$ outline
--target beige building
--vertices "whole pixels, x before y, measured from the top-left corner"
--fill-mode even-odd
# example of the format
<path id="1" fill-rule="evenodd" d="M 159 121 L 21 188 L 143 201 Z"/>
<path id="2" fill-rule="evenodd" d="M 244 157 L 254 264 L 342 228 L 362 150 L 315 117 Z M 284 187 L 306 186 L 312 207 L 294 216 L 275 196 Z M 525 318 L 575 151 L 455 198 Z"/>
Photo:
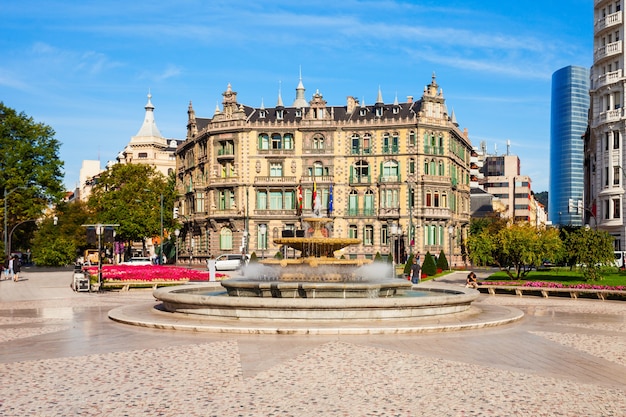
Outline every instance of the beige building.
<path id="1" fill-rule="evenodd" d="M 163 137 L 158 128 L 154 116 L 154 107 L 151 102 L 151 94 L 148 94 L 148 101 L 145 107 L 145 117 L 142 125 L 138 133 L 132 137 L 129 143 L 124 150 L 119 153 L 116 159 L 118 163 L 125 164 L 135 163 L 136 164 L 148 164 L 153 166 L 166 177 L 173 173 L 176 168 L 176 162 L 175 153 L 178 143 L 176 140 Z"/>
<path id="2" fill-rule="evenodd" d="M 372 259 L 378 253 L 385 255 L 391 252 L 396 261 L 401 261 L 411 252 L 445 252 L 451 265 L 462 265 L 462 253 L 469 224 L 470 155 L 472 148 L 467 132 L 460 130 L 454 115 L 448 112 L 443 94 L 433 74 L 432 82 L 424 88 L 422 98 L 416 101 L 410 96 L 403 102 L 384 103 L 380 89 L 375 104 L 367 105 L 350 96 L 344 106 L 330 106 L 317 91 L 307 103 L 302 79 L 296 89 L 296 98 L 292 106 L 284 106 L 280 92 L 275 107 L 250 107 L 237 102 L 237 94 L 229 85 L 223 95 L 222 109 L 217 108 L 212 118 L 197 118 L 190 103 L 188 111 L 187 139 L 177 149 L 177 183 L 180 219 L 183 224 L 179 257 L 198 261 L 223 253 L 254 252 L 259 256 L 273 256 L 282 249 L 272 242 L 276 237 L 311 233 L 306 219 L 313 216 L 331 217 L 334 221 L 324 232 L 331 236 L 359 238 L 362 244 L 344 249 L 335 256 Z"/>

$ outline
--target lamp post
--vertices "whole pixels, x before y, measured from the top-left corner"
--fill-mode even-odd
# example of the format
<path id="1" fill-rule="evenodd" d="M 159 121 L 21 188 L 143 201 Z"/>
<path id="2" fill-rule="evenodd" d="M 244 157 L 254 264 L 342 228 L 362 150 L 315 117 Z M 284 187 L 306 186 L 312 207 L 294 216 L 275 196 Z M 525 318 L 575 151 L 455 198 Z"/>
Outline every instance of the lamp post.
<path id="1" fill-rule="evenodd" d="M 448 229 L 449 234 L 450 250 L 450 258 L 448 263 L 449 269 L 450 270 L 452 269 L 451 266 L 453 255 L 453 242 L 454 226 L 450 225 Z"/>
<path id="2" fill-rule="evenodd" d="M 177 266 L 178 258 L 178 241 L 180 233 L 180 231 L 179 229 L 175 229 L 174 233 L 175 235 L 175 263 Z"/>
<path id="3" fill-rule="evenodd" d="M 23 189 L 27 188 L 23 186 L 19 186 L 14 188 L 7 192 L 6 187 L 4 190 L 4 235 L 3 233 L 4 240 L 4 244 L 5 256 L 7 256 L 11 253 L 8 250 L 8 234 L 7 232 L 8 226 L 7 220 L 8 222 L 7 211 L 7 198 L 10 194 L 19 189 Z"/>
<path id="4" fill-rule="evenodd" d="M 264 259 L 264 252 L 266 248 L 266 239 L 267 225 L 263 224 L 261 224 L 260 226 L 259 224 L 259 229 L 261 236 L 261 245 L 262 255 L 262 259 Z"/>
<path id="5" fill-rule="evenodd" d="M 8 250 L 7 252 L 10 256 L 12 244 L 12 235 L 15 229 L 19 226 L 23 224 L 29 222 L 33 222 L 37 220 L 35 219 L 29 219 L 20 222 L 13 226 L 8 236 Z"/>
<path id="6" fill-rule="evenodd" d="M 103 231 L 103 225 L 101 224 L 96 224 L 95 229 L 96 234 L 98 238 L 98 288 L 99 290 L 102 282 L 102 266 L 101 245 L 101 238 Z"/>
<path id="7" fill-rule="evenodd" d="M 392 275 L 395 279 L 396 273 L 395 269 L 396 259 L 399 258 L 399 247 L 398 242 L 399 238 L 402 234 L 402 228 L 399 224 L 395 223 L 391 223 L 390 228 L 391 239 L 390 240 L 391 246 L 390 255 L 392 259 Z"/>

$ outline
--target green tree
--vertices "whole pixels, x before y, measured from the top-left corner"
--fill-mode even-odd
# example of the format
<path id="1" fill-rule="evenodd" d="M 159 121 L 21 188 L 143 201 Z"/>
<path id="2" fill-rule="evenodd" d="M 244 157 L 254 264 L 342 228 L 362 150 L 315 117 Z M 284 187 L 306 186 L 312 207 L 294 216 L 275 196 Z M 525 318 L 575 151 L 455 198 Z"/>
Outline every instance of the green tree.
<path id="1" fill-rule="evenodd" d="M 597 280 L 602 279 L 601 271 L 603 266 L 613 266 L 614 258 L 613 250 L 614 238 L 605 231 L 601 231 L 593 230 L 589 228 L 582 227 L 570 233 L 567 233 L 565 242 L 566 256 L 573 261 L 575 265 L 579 265 L 583 271 L 583 276 L 588 280 Z"/>
<path id="2" fill-rule="evenodd" d="M 19 113 L 0 102 L 0 199 L 6 195 L 7 217 L 7 232 L 20 222 L 32 219 L 39 219 L 46 208 L 59 201 L 63 197 L 62 170 L 63 164 L 58 157 L 60 142 L 54 138 L 55 133 L 52 128 L 42 123 L 38 123 L 23 113 Z M 23 233 L 24 230 L 35 231 L 32 223 L 16 235 L 16 243 L 13 247 L 29 247 L 28 243 L 32 235 Z"/>
<path id="3" fill-rule="evenodd" d="M 412 253 L 411 253 L 408 258 L 403 270 L 403 272 L 405 275 L 409 275 L 411 272 L 411 267 L 413 263 L 414 258 L 414 254 Z"/>
<path id="4" fill-rule="evenodd" d="M 53 216 L 49 216 L 43 220 L 34 236 L 32 250 L 34 262 L 39 265 L 52 266 L 70 265 L 87 248 L 86 229 L 82 225 L 90 222 L 90 214 L 85 203 L 77 201 L 72 203 L 62 202 L 57 205 Z M 55 225 L 54 215 L 57 219 Z"/>
<path id="5" fill-rule="evenodd" d="M 433 257 L 430 253 L 431 252 L 427 252 L 424 258 L 424 261 L 422 267 L 422 273 L 427 275 L 430 276 L 436 275 L 437 271 L 437 269 L 434 258 Z"/>
<path id="6" fill-rule="evenodd" d="M 173 184 L 153 167 L 145 164 L 116 164 L 102 173 L 89 198 L 88 205 L 96 214 L 96 221 L 105 224 L 120 224 L 116 229 L 116 239 L 124 242 L 141 241 L 145 243 L 145 238 L 156 238 L 160 236 L 161 218 L 161 206 L 162 206 L 164 233 L 165 237 L 168 230 L 173 230 L 175 224 L 172 218 L 172 213 L 175 196 Z"/>

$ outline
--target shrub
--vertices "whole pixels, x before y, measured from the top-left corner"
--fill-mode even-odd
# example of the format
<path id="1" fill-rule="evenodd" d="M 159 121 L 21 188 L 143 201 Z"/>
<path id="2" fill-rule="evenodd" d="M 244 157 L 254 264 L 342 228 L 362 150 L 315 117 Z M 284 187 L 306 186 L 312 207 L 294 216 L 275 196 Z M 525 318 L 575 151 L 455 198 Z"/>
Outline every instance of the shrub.
<path id="1" fill-rule="evenodd" d="M 447 259 L 443 250 L 441 250 L 441 251 L 438 258 L 437 259 L 436 268 L 442 270 L 446 270 L 450 269 L 449 266 Z"/>
<path id="2" fill-rule="evenodd" d="M 437 271 L 437 269 L 433 256 L 429 253 L 431 252 L 427 252 L 425 256 L 423 265 L 422 266 L 422 272 L 427 275 L 430 276 L 436 275 Z"/>
<path id="3" fill-rule="evenodd" d="M 255 252 L 252 252 L 250 255 L 249 264 L 254 264 L 258 263 L 258 258 Z"/>
<path id="4" fill-rule="evenodd" d="M 383 262 L 382 256 L 381 256 L 380 252 L 375 253 L 374 262 L 379 263 Z"/>
<path id="5" fill-rule="evenodd" d="M 403 272 L 408 275 L 411 273 L 411 267 L 413 263 L 414 255 L 411 253 L 407 260 L 406 264 L 405 264 Z"/>
<path id="6" fill-rule="evenodd" d="M 284 259 L 283 258 L 283 255 L 281 251 L 279 251 L 275 254 L 274 258 L 280 260 Z"/>

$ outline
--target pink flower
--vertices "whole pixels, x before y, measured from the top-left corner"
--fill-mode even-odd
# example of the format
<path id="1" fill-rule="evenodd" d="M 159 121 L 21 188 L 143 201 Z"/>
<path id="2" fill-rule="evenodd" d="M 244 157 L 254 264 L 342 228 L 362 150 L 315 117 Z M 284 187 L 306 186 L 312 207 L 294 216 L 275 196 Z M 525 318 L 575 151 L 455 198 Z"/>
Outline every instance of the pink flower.
<path id="1" fill-rule="evenodd" d="M 165 280 L 170 281 L 179 281 L 183 282 L 190 281 L 208 281 L 209 277 L 208 271 L 204 271 L 175 266 L 150 265 L 146 266 L 124 265 L 102 265 L 102 276 L 103 280 L 114 281 L 141 281 L 150 282 L 156 280 L 161 281 Z M 85 268 L 91 276 L 97 276 L 98 266 L 91 266 Z M 220 280 L 227 275 L 216 272 L 216 279 Z"/>

